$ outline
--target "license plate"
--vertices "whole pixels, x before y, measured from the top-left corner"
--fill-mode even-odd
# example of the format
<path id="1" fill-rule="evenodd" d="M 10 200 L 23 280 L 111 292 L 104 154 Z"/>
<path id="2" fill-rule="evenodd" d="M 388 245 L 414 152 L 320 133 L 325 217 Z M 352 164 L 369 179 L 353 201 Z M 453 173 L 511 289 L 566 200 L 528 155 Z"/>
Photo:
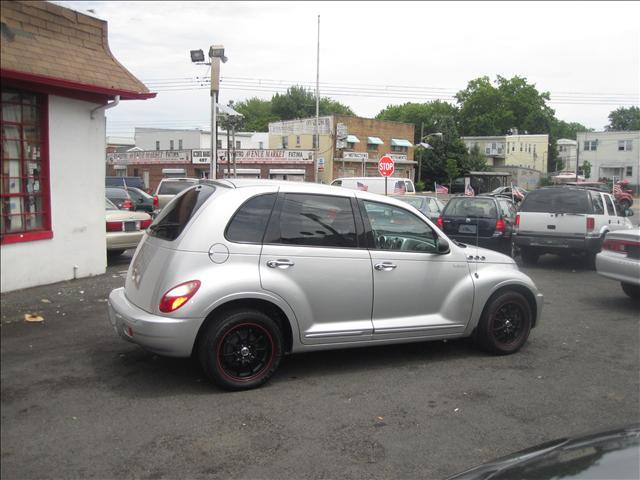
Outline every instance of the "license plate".
<path id="1" fill-rule="evenodd" d="M 459 228 L 459 233 L 464 233 L 475 234 L 477 231 L 477 226 L 475 225 L 460 225 Z"/>
<path id="2" fill-rule="evenodd" d="M 134 222 L 125 222 L 124 225 L 124 230 L 125 232 L 136 231 L 137 229 L 137 222 L 133 221 Z"/>

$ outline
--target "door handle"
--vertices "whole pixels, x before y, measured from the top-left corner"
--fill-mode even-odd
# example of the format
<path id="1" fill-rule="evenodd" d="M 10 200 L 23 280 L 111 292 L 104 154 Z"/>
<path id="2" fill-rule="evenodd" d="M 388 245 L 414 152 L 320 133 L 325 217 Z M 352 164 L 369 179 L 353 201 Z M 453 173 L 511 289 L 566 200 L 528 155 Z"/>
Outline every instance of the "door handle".
<path id="1" fill-rule="evenodd" d="M 383 262 L 374 265 L 374 268 L 379 271 L 390 271 L 396 268 L 398 266 L 390 262 Z"/>
<path id="2" fill-rule="evenodd" d="M 277 260 L 270 260 L 266 262 L 266 265 L 271 268 L 274 268 L 287 269 L 295 265 L 294 264 L 294 263 L 286 259 L 279 259 Z"/>

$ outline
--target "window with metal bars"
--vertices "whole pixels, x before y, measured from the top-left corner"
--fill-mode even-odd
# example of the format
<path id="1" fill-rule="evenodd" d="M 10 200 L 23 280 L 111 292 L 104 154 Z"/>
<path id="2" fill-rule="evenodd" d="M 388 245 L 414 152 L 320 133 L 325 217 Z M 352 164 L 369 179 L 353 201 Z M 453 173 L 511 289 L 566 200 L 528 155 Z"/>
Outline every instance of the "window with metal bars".
<path id="1" fill-rule="evenodd" d="M 52 237 L 49 192 L 48 128 L 47 123 L 47 96 L 15 89 L 2 88 L 0 107 L 0 125 L 2 149 L 0 175 L 0 228 L 1 244 L 43 239 Z"/>

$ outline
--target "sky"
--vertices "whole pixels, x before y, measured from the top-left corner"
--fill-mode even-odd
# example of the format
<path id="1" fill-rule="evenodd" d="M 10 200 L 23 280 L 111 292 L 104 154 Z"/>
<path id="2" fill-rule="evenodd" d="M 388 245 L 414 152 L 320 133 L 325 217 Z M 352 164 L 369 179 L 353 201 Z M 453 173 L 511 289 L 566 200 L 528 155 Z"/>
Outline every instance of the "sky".
<path id="1" fill-rule="evenodd" d="M 134 127 L 206 128 L 210 121 L 209 85 L 199 81 L 209 75 L 208 67 L 191 63 L 188 51 L 222 43 L 229 61 L 221 66 L 220 104 L 255 97 L 266 99 L 292 85 L 301 83 L 315 89 L 317 57 L 318 18 L 320 14 L 320 93 L 347 105 L 360 117 L 373 117 L 387 106 L 409 102 L 426 102 L 439 98 L 454 103 L 452 96 L 471 80 L 483 76 L 524 77 L 540 91 L 549 91 L 557 118 L 600 130 L 608 123 L 608 113 L 620 106 L 640 105 L 640 2 L 191 2 L 57 1 L 80 11 L 93 10 L 96 16 L 108 21 L 109 45 L 115 57 L 158 95 L 152 100 L 121 102 L 119 106 L 107 111 L 107 135 L 133 136 Z"/>

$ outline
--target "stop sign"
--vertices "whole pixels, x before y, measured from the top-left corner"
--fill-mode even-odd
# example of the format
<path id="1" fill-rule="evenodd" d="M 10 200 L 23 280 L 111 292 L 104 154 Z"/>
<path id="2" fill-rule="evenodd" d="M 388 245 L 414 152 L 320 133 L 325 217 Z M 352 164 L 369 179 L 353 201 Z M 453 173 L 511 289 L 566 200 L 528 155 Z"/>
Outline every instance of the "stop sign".
<path id="1" fill-rule="evenodd" d="M 394 164 L 394 160 L 388 156 L 384 156 L 379 159 L 378 167 L 379 173 L 383 176 L 387 177 L 391 176 L 394 172 L 395 167 Z"/>

